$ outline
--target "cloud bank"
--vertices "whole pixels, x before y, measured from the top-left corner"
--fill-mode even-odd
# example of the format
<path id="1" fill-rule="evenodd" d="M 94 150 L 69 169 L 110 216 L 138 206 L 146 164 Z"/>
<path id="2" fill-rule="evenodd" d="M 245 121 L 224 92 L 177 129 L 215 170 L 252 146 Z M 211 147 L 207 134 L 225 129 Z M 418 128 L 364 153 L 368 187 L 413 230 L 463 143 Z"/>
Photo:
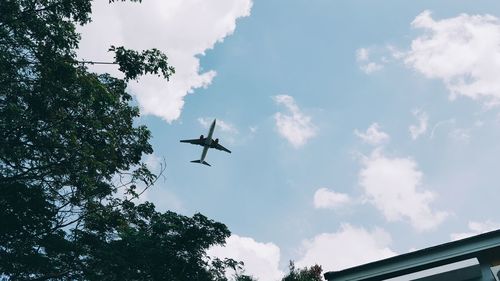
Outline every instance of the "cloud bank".
<path id="1" fill-rule="evenodd" d="M 317 235 L 312 239 L 303 241 L 303 249 L 304 253 L 303 257 L 296 262 L 297 267 L 311 266 L 315 264 L 321 265 L 325 271 L 335 271 L 393 256 L 397 254 L 389 248 L 391 241 L 391 235 L 381 228 L 376 228 L 370 231 L 360 227 L 356 227 L 349 224 L 342 224 L 339 230 L 333 233 L 324 233 Z"/>
<path id="2" fill-rule="evenodd" d="M 232 258 L 236 260 L 244 262 L 245 274 L 255 277 L 260 281 L 274 281 L 279 280 L 284 276 L 284 272 L 279 270 L 280 252 L 279 247 L 272 243 L 264 243 L 258 242 L 251 238 L 238 236 L 233 234 L 226 240 L 226 244 L 224 247 L 218 246 L 210 248 L 207 252 L 207 255 L 222 258 Z"/>
<path id="3" fill-rule="evenodd" d="M 448 215 L 446 212 L 433 210 L 429 204 L 437 197 L 433 192 L 422 189 L 422 181 L 423 173 L 419 171 L 416 163 L 411 158 L 392 158 L 385 156 L 380 150 L 376 150 L 369 156 L 362 160 L 363 167 L 359 174 L 359 184 L 364 190 L 365 195 L 370 203 L 374 205 L 384 216 L 389 221 L 407 220 L 416 230 L 421 231 L 433 229 L 442 222 Z"/>
<path id="4" fill-rule="evenodd" d="M 110 45 L 120 45 L 139 50 L 153 48 L 157 48 L 165 52 L 169 58 L 169 63 L 177 69 L 169 82 L 155 76 L 144 76 L 136 83 L 130 83 L 129 88 L 136 98 L 143 114 L 152 114 L 160 117 L 168 122 L 175 120 L 180 116 L 184 103 L 184 98 L 188 93 L 192 93 L 197 89 L 209 86 L 216 74 L 214 70 L 203 71 L 200 66 L 200 56 L 204 55 L 205 51 L 213 48 L 216 43 L 221 42 L 235 31 L 237 19 L 251 15 L 252 0 L 148 0 L 141 3 L 118 2 L 110 5 L 107 1 L 93 1 L 93 22 L 79 30 L 82 34 L 82 39 L 78 53 L 80 58 L 88 60 L 97 60 L 112 61 L 112 54 L 106 52 Z M 104 69 L 100 68 L 96 71 L 113 72 L 108 68 Z"/>
<path id="5" fill-rule="evenodd" d="M 462 14 L 456 17 L 440 20 L 433 19 L 430 11 L 423 11 L 412 23 L 412 27 L 423 30 L 423 34 L 412 40 L 410 51 L 403 56 L 406 65 L 428 77 L 442 80 L 453 98 L 457 96 L 464 96 L 474 99 L 482 99 L 489 105 L 500 103 L 500 80 L 497 75 L 500 71 L 500 21 L 496 17 L 489 15 L 474 15 Z"/>

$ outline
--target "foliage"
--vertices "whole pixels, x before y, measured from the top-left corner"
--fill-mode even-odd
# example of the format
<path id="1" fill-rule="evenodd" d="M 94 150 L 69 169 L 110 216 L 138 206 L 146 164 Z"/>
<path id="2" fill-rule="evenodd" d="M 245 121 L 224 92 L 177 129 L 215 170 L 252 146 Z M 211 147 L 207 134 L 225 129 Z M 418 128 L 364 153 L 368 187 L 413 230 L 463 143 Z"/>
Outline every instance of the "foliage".
<path id="1" fill-rule="evenodd" d="M 247 275 L 237 275 L 234 280 L 235 281 L 257 281 L 257 279 L 255 279 L 251 276 Z"/>
<path id="2" fill-rule="evenodd" d="M 167 62 L 167 57 L 156 49 L 139 52 L 119 47 L 112 47 L 116 62 L 125 75 L 124 81 L 106 74 L 90 73 L 85 65 L 77 61 L 75 52 L 80 38 L 76 31 L 76 25 L 90 22 L 91 0 L 1 0 L 0 5 L 0 270 L 0 275 L 11 280 L 225 280 L 224 269 L 241 264 L 229 259 L 223 260 L 207 258 L 205 251 L 209 246 L 223 244 L 230 233 L 225 225 L 213 221 L 200 214 L 188 217 L 170 212 L 158 213 L 150 203 L 135 205 L 132 201 L 159 178 L 141 162 L 142 155 L 152 153 L 149 130 L 144 126 L 135 126 L 133 120 L 140 115 L 138 108 L 130 105 L 131 97 L 125 90 L 127 81 L 144 74 L 158 74 L 168 79 L 175 71 Z"/>
<path id="3" fill-rule="evenodd" d="M 145 74 L 157 74 L 160 70 L 164 77 L 168 80 L 171 75 L 175 73 L 175 69 L 167 64 L 167 57 L 157 49 L 152 49 L 143 51 L 140 53 L 136 51 L 127 49 L 120 47 L 111 46 L 110 51 L 115 51 L 115 60 L 120 66 L 119 70 L 125 74 L 126 80 L 135 79 L 139 76 Z"/>
<path id="4" fill-rule="evenodd" d="M 289 266 L 289 273 L 283 279 L 282 277 L 282 281 L 322 281 L 322 270 L 321 266 L 317 265 L 312 266 L 308 268 L 309 267 L 306 267 L 301 269 L 297 269 L 293 261 L 290 261 Z"/>

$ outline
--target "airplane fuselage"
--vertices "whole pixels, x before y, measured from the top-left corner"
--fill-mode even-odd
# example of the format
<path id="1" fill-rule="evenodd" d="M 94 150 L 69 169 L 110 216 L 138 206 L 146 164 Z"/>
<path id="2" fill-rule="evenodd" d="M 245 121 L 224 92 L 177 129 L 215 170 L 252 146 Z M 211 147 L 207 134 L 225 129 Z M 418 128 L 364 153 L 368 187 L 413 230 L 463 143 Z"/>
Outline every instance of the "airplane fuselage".
<path id="1" fill-rule="evenodd" d="M 207 136 L 205 140 L 205 144 L 203 148 L 201 156 L 200 161 L 203 162 L 211 145 L 213 141 L 212 136 L 215 128 L 216 122 L 215 118 L 209 129 L 208 135 Z"/>
<path id="2" fill-rule="evenodd" d="M 201 156 L 199 160 L 194 160 L 189 162 L 203 164 L 208 166 L 212 166 L 204 160 L 205 159 L 209 149 L 212 148 L 230 153 L 232 152 L 220 144 L 218 139 L 213 140 L 213 135 L 216 125 L 216 120 L 214 119 L 209 128 L 207 138 L 202 135 L 197 139 L 191 139 L 179 140 L 183 143 L 188 143 L 196 145 L 199 145 L 203 147 Z"/>

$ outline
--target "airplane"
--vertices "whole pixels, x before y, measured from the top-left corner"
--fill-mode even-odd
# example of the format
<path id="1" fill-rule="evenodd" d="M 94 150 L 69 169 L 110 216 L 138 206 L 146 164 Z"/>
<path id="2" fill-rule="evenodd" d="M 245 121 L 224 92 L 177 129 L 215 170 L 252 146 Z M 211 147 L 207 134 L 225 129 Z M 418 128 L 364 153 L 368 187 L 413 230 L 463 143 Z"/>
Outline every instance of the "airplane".
<path id="1" fill-rule="evenodd" d="M 219 139 L 217 138 L 214 140 L 212 137 L 215 127 L 216 123 L 216 119 L 215 118 L 210 127 L 208 134 L 206 138 L 202 135 L 198 139 L 180 140 L 180 142 L 193 144 L 203 146 L 203 150 L 200 159 L 191 161 L 189 162 L 203 164 L 208 166 L 212 166 L 210 164 L 205 161 L 205 158 L 209 148 L 213 148 L 230 153 L 231 153 L 231 151 L 219 144 Z"/>

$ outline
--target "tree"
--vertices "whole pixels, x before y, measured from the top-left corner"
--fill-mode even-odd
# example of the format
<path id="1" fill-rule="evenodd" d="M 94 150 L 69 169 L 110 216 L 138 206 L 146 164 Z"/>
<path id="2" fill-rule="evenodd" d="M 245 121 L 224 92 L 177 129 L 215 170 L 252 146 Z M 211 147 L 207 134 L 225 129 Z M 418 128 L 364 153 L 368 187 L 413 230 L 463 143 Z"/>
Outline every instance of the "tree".
<path id="1" fill-rule="evenodd" d="M 256 281 L 258 280 L 252 277 L 253 276 L 245 275 L 237 275 L 236 277 L 235 275 L 235 280 L 233 281 Z"/>
<path id="2" fill-rule="evenodd" d="M 171 212 L 158 213 L 151 203 L 135 204 L 134 199 L 155 183 L 159 175 L 153 174 L 141 160 L 143 155 L 153 153 L 149 143 L 150 131 L 144 126 L 135 126 L 132 121 L 139 116 L 138 108 L 130 105 L 131 97 L 126 91 L 126 82 L 144 74 L 157 74 L 167 79 L 176 71 L 168 63 L 166 56 L 157 49 L 137 51 L 111 46 L 109 50 L 115 53 L 115 62 L 126 77 L 122 80 L 106 74 L 91 73 L 86 67 L 86 62 L 78 62 L 75 52 L 80 38 L 74 27 L 90 22 L 91 0 L 1 0 L 0 5 L 0 249 L 0 276 L 13 280 L 224 280 L 225 268 L 242 264 L 232 260 L 211 259 L 204 253 L 209 246 L 223 244 L 230 233 L 225 225 L 211 220 L 200 214 L 188 217 Z"/>
<path id="3" fill-rule="evenodd" d="M 289 266 L 289 273 L 283 279 L 282 277 L 282 281 L 321 281 L 323 280 L 322 275 L 322 270 L 321 266 L 317 265 L 312 266 L 308 268 L 309 267 L 305 267 L 301 269 L 297 269 L 293 261 L 290 261 Z"/>

